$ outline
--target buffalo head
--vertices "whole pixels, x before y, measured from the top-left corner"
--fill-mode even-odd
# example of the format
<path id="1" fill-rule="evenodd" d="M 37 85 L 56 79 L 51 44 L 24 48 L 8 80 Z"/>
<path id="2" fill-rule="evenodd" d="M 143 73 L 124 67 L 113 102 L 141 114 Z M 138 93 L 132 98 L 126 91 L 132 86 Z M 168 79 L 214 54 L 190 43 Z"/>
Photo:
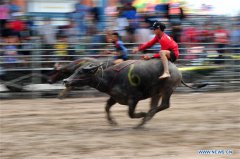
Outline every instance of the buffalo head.
<path id="1" fill-rule="evenodd" d="M 50 74 L 48 79 L 48 83 L 52 84 L 64 79 L 65 78 L 69 77 L 76 69 L 77 67 L 77 65 L 73 65 L 72 63 L 69 64 L 64 66 L 62 65 L 57 66 L 57 68 L 55 65 L 53 70 Z"/>
<path id="2" fill-rule="evenodd" d="M 86 85 L 91 82 L 94 78 L 96 73 L 101 65 L 93 63 L 88 63 L 87 65 L 79 67 L 71 76 L 66 79 L 63 80 L 63 84 L 64 83 L 66 87 L 75 86 L 82 86 Z"/>
<path id="3" fill-rule="evenodd" d="M 53 70 L 49 76 L 48 81 L 50 84 L 55 83 L 68 77 L 73 74 L 75 70 L 79 67 L 85 65 L 88 61 L 93 62 L 97 60 L 90 58 L 81 58 L 83 59 L 79 59 L 65 65 L 59 64 L 58 63 L 54 65 L 54 69 Z"/>

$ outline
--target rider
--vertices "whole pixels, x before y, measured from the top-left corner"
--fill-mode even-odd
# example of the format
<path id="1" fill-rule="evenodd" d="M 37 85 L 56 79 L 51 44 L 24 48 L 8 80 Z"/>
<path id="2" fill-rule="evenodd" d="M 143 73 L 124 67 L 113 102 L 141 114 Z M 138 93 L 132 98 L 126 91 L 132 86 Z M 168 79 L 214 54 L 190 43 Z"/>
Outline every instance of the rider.
<path id="1" fill-rule="evenodd" d="M 114 59 L 115 59 L 114 63 L 117 64 L 128 59 L 128 51 L 126 47 L 125 47 L 123 42 L 120 39 L 120 37 L 118 33 L 117 32 L 113 32 L 115 33 L 112 33 L 112 35 L 111 39 L 114 44 L 114 45 L 116 49 L 115 53 L 114 51 L 115 56 Z"/>
<path id="2" fill-rule="evenodd" d="M 152 25 L 151 29 L 154 30 L 155 36 L 152 40 L 142 45 L 141 45 L 137 48 L 133 49 L 133 53 L 137 53 L 138 51 L 142 51 L 153 46 L 154 44 L 158 42 L 161 46 L 161 50 L 160 52 L 153 55 L 153 57 L 146 56 L 143 58 L 147 59 L 154 58 L 159 58 L 161 57 L 164 69 L 164 70 L 163 74 L 159 77 L 161 79 L 170 77 L 170 75 L 168 67 L 168 60 L 174 63 L 179 56 L 179 52 L 178 45 L 172 38 L 167 35 L 164 31 L 166 27 L 165 24 L 162 23 L 158 21 L 157 21 Z"/>

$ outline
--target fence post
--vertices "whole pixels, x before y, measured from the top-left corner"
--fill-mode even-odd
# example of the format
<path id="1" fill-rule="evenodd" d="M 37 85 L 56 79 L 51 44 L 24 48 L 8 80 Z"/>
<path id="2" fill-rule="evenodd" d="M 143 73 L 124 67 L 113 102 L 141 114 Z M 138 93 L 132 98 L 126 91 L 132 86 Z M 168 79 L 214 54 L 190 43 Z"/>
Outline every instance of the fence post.
<path id="1" fill-rule="evenodd" d="M 34 51 L 32 53 L 33 57 L 32 55 L 32 61 L 31 65 L 32 69 L 32 84 L 40 84 L 42 81 L 40 76 L 36 76 L 36 74 L 41 74 L 41 72 L 40 68 L 42 68 L 42 63 L 38 62 L 35 61 L 41 61 L 41 47 L 42 49 L 41 44 L 41 42 L 39 38 L 37 36 L 35 39 L 34 37 L 33 44 L 34 42 L 33 47 Z M 30 90 L 35 93 L 32 93 L 32 98 L 37 98 L 41 97 L 41 93 L 34 90 Z"/>

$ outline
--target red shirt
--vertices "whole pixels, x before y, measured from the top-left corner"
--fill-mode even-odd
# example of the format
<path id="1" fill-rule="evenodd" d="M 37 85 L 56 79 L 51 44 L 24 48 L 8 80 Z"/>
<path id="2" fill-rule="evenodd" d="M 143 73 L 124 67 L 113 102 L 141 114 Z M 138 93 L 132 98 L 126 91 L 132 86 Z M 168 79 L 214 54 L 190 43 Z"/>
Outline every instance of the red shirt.
<path id="1" fill-rule="evenodd" d="M 18 20 L 10 22 L 11 29 L 13 29 L 15 31 L 19 32 L 24 30 L 25 28 L 26 27 L 24 22 L 20 20 Z"/>
<path id="2" fill-rule="evenodd" d="M 215 31 L 214 34 L 215 42 L 218 43 L 223 44 L 227 44 L 228 42 L 228 38 L 229 34 L 227 30 L 221 29 L 219 29 Z"/>
<path id="3" fill-rule="evenodd" d="M 211 40 L 213 36 L 213 32 L 212 31 L 207 29 L 204 29 L 199 31 L 199 36 L 200 42 L 206 42 L 204 43 L 208 42 L 211 42 Z"/>
<path id="4" fill-rule="evenodd" d="M 169 36 L 165 33 L 162 33 L 164 34 L 160 37 L 156 36 L 150 41 L 144 44 L 139 47 L 139 51 L 142 51 L 153 46 L 154 44 L 158 42 L 161 46 L 161 50 L 166 50 L 173 51 L 175 54 L 176 58 L 178 58 L 179 54 L 178 44 Z M 159 55 L 159 54 L 155 54 L 154 57 L 160 56 Z"/>
<path id="5" fill-rule="evenodd" d="M 182 35 L 181 36 L 181 42 L 197 43 L 198 41 L 198 30 L 194 27 L 188 27 L 186 28 L 185 28 Z"/>

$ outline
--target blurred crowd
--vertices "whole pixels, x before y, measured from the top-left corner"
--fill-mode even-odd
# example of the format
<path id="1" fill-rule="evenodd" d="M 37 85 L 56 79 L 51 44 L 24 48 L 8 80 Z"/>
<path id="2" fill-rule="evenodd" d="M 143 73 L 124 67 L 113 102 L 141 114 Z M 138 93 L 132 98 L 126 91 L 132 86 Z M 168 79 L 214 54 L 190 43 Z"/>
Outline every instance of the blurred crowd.
<path id="1" fill-rule="evenodd" d="M 7 56 L 4 61 L 11 63 L 20 59 L 13 55 L 33 55 L 33 49 L 38 47 L 32 44 L 41 44 L 41 54 L 46 55 L 56 55 L 50 60 L 73 60 L 74 56 L 68 56 L 66 55 L 87 54 L 95 55 L 102 53 L 100 49 L 112 49 L 106 44 L 96 44 L 99 43 L 111 43 L 111 39 L 107 36 L 113 32 L 118 32 L 122 40 L 126 45 L 129 50 L 135 46 L 128 43 L 142 44 L 150 40 L 154 35 L 150 27 L 155 20 L 163 21 L 167 26 L 166 32 L 183 48 L 194 48 L 200 46 L 206 48 L 215 48 L 220 55 L 227 51 L 223 48 L 230 47 L 233 52 L 239 52 L 240 42 L 240 17 L 228 17 L 200 16 L 202 17 L 186 15 L 179 4 L 168 4 L 163 7 L 158 8 L 153 12 L 137 12 L 136 8 L 130 3 L 123 3 L 119 2 L 118 4 L 109 2 L 105 9 L 97 6 L 87 6 L 80 1 L 74 5 L 75 10 L 67 15 L 67 25 L 57 26 L 52 18 L 44 18 L 41 24 L 37 23 L 35 18 L 31 16 L 27 16 L 21 12 L 21 8 L 15 4 L 10 2 L 0 1 L 0 43 L 4 44 L 0 46 L 2 50 L 0 54 Z M 28 60 L 29 56 L 25 56 L 22 60 Z M 80 45 L 84 43 L 89 43 L 92 45 Z M 196 58 L 192 55 L 185 58 Z"/>

